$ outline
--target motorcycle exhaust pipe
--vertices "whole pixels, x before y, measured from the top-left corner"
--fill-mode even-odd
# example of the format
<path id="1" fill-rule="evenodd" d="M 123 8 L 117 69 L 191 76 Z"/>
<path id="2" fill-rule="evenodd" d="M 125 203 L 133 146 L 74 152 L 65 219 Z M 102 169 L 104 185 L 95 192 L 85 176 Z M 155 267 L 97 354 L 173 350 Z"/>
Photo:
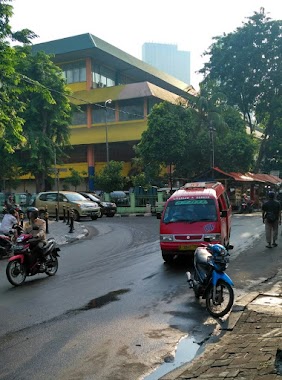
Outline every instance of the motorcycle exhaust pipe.
<path id="1" fill-rule="evenodd" d="M 187 273 L 186 271 L 187 281 L 189 283 L 189 287 L 192 288 L 193 288 L 193 281 L 191 277 L 191 273 L 188 271 Z"/>

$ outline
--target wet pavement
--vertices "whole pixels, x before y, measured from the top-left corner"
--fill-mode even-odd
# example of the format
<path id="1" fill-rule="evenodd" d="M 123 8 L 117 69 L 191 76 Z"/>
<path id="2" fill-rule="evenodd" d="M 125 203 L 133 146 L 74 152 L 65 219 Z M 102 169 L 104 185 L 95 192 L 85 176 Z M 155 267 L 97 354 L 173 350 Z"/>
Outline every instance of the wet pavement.
<path id="1" fill-rule="evenodd" d="M 282 380 L 282 269 L 278 267 L 278 274 L 268 282 L 260 292 L 252 292 L 241 298 L 237 299 L 230 314 L 227 319 L 219 323 L 219 329 L 208 341 L 203 349 L 189 362 L 159 378 L 159 380 L 173 380 L 208 379 L 219 380 L 223 379 L 236 380 Z M 62 221 L 50 220 L 48 224 L 48 237 L 53 237 L 59 245 L 71 243 L 86 237 L 90 232 L 82 222 L 74 222 L 73 229 Z M 279 246 L 282 244 L 281 237 L 279 237 Z M 281 249 L 278 245 L 279 253 L 282 254 Z"/>
<path id="2" fill-rule="evenodd" d="M 224 379 L 235 380 L 277 380 L 282 379 L 282 270 L 280 269 L 277 275 L 271 282 L 263 292 L 252 292 L 240 299 L 237 299 L 232 311 L 227 319 L 222 322 L 218 335 L 214 335 L 205 346 L 204 352 L 195 357 L 192 361 L 165 375 L 159 378 L 161 380 L 175 380 L 208 379 L 219 380 Z"/>

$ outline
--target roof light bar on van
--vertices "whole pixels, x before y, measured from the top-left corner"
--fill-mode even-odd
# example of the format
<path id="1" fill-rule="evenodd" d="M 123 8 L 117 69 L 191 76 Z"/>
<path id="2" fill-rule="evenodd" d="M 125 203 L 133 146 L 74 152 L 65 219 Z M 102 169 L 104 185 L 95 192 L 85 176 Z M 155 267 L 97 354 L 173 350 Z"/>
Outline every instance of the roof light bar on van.
<path id="1" fill-rule="evenodd" d="M 181 188 L 183 189 L 200 188 L 215 188 L 218 184 L 219 186 L 220 182 L 214 181 L 210 181 L 208 182 L 195 182 L 187 183 Z"/>
<path id="2" fill-rule="evenodd" d="M 184 189 L 191 188 L 205 188 L 206 186 L 206 182 L 194 182 L 190 183 L 187 183 L 184 185 Z"/>

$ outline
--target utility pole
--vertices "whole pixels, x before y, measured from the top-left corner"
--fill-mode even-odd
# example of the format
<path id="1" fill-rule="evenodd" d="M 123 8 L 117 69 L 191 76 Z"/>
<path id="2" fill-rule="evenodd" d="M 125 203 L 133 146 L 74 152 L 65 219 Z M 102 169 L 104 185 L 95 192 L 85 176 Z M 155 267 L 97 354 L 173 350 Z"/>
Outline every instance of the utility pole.
<path id="1" fill-rule="evenodd" d="M 109 152 L 108 135 L 108 131 L 107 114 L 107 104 L 111 104 L 112 100 L 111 99 L 107 99 L 109 100 L 106 100 L 104 105 L 105 107 L 105 120 L 106 136 L 106 156 L 107 166 L 109 163 Z"/>

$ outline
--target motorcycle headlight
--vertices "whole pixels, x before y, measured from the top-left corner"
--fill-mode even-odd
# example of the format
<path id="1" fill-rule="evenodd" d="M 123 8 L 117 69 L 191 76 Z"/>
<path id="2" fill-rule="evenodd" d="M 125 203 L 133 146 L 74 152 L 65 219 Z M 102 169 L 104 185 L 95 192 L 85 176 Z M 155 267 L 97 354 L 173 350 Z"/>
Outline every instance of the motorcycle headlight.
<path id="1" fill-rule="evenodd" d="M 173 235 L 160 235 L 160 241 L 165 242 L 172 242 L 173 240 Z"/>

